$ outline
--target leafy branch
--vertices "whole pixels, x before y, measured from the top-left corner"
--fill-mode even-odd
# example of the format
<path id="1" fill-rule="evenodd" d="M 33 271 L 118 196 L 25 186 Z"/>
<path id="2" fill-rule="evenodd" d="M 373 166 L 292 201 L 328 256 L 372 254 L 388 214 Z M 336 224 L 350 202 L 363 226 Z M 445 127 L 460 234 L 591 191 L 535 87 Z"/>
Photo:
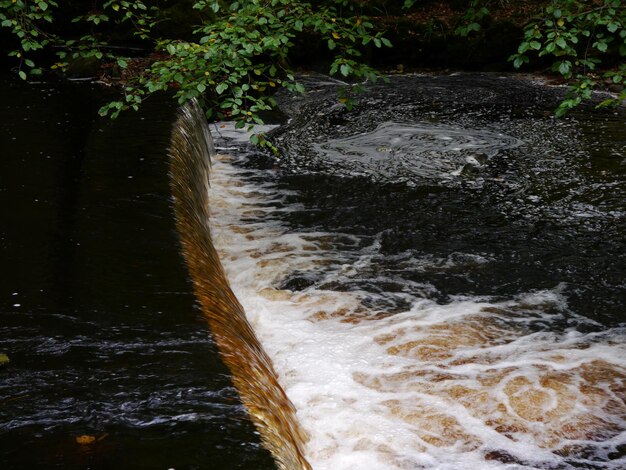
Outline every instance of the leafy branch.
<path id="1" fill-rule="evenodd" d="M 626 9 L 621 0 L 601 0 L 594 2 L 585 2 L 578 0 L 555 0 L 524 27 L 524 38 L 517 51 L 510 58 L 516 68 L 530 62 L 533 57 L 553 57 L 552 70 L 571 82 L 567 97 L 560 104 L 556 111 L 557 116 L 563 115 L 583 101 L 591 98 L 592 92 L 602 81 L 611 83 L 620 89 L 616 97 L 602 102 L 600 106 L 618 105 L 626 99 L 626 64 L 623 60 L 626 56 Z M 618 64 L 608 70 L 596 72 L 604 60 L 619 57 Z"/>
<path id="2" fill-rule="evenodd" d="M 390 47 L 391 43 L 363 16 L 342 16 L 339 6 L 344 2 L 333 3 L 314 8 L 310 3 L 285 0 L 260 1 L 248 0 L 235 2 L 199 1 L 193 7 L 202 12 L 207 12 L 211 18 L 194 31 L 195 41 L 163 39 L 157 42 L 158 59 L 148 66 L 144 72 L 124 87 L 124 98 L 106 105 L 100 110 L 100 114 L 116 116 L 125 109 L 136 109 L 152 93 L 169 90 L 181 104 L 195 98 L 202 104 L 209 118 L 236 120 L 238 128 L 264 123 L 260 114 L 275 107 L 276 103 L 271 94 L 282 87 L 294 92 L 304 92 L 304 87 L 296 79 L 289 65 L 288 55 L 297 35 L 305 33 L 323 42 L 335 55 L 330 67 L 330 74 L 358 80 L 376 80 L 377 75 L 374 70 L 360 61 L 361 53 L 360 48 L 371 43 L 376 47 Z M 352 107 L 359 84 L 345 87 L 338 98 L 348 107 Z M 253 135 L 252 142 L 264 144 L 263 136 Z"/>

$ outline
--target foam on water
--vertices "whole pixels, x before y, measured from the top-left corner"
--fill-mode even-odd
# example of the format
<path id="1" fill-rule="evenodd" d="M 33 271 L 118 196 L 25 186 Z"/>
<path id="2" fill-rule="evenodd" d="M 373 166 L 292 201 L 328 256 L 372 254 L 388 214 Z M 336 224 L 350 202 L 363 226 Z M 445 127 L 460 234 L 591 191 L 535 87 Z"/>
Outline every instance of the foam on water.
<path id="1" fill-rule="evenodd" d="M 431 123 L 411 124 L 391 122 L 384 122 L 371 132 L 332 140 L 313 145 L 318 154 L 337 165 L 348 164 L 353 173 L 366 176 L 372 174 L 393 178 L 406 177 L 407 174 L 422 178 L 439 178 L 461 174 L 463 170 L 472 166 L 479 166 L 502 150 L 516 147 L 523 144 L 520 140 L 503 134 L 480 130 L 462 129 L 444 125 Z"/>
<path id="2" fill-rule="evenodd" d="M 310 437 L 306 454 L 314 469 L 450 469 L 596 468 L 617 469 L 626 467 L 626 351 L 624 330 L 605 330 L 567 312 L 567 300 L 559 289 L 530 292 L 505 301 L 464 297 L 442 306 L 421 295 L 433 286 L 420 284 L 377 270 L 378 241 L 367 244 L 354 235 L 308 231 L 296 232 L 281 221 L 281 214 L 294 210 L 263 170 L 243 170 L 233 164 L 237 156 L 221 155 L 213 164 L 210 194 L 213 238 L 233 288 L 278 373 L 281 385 L 296 408 L 298 419 Z M 454 263 L 483 263 L 487 260 L 476 256 L 469 260 L 460 253 L 445 260 L 406 257 L 405 262 L 441 270 Z M 299 292 L 279 287 L 292 276 L 314 275 L 316 282 Z M 379 289 L 363 289 L 364 282 Z"/>

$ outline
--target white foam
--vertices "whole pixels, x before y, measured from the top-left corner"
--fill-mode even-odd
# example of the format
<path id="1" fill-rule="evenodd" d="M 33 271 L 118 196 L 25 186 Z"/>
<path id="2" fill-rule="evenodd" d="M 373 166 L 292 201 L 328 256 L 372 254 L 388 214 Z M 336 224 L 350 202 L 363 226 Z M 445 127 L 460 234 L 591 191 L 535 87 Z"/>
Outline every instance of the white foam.
<path id="1" fill-rule="evenodd" d="M 333 139 L 312 145 L 319 158 L 332 162 L 331 168 L 335 169 L 347 164 L 352 174 L 375 176 L 382 175 L 397 179 L 411 173 L 415 177 L 441 179 L 451 175 L 459 176 L 466 164 L 481 166 L 481 160 L 493 157 L 502 151 L 524 145 L 521 140 L 499 133 L 481 130 L 459 128 L 426 122 L 415 124 L 384 122 L 370 132 Z"/>
<path id="2" fill-rule="evenodd" d="M 275 214 L 295 210 L 286 203 L 285 194 L 269 183 L 259 183 L 259 178 L 244 178 L 227 158 L 218 158 L 213 167 L 210 193 L 213 237 L 230 281 L 266 351 L 274 362 L 281 384 L 296 407 L 300 423 L 311 436 L 306 455 L 316 470 L 369 469 L 485 469 L 564 468 L 592 461 L 601 468 L 624 469 L 625 459 L 611 459 L 607 456 L 626 441 L 626 349 L 622 330 L 584 333 L 571 328 L 559 331 L 539 327 L 561 319 L 566 300 L 558 289 L 525 294 L 505 302 L 493 303 L 486 299 L 463 298 L 444 306 L 425 299 L 419 291 L 430 287 L 405 281 L 401 292 L 374 294 L 356 288 L 345 293 L 316 287 L 332 281 L 340 284 L 363 275 L 376 282 L 376 268 L 377 242 L 359 251 L 342 249 L 347 240 L 360 241 L 351 235 L 290 230 Z M 300 292 L 279 289 L 280 283 L 294 273 L 315 273 L 321 281 Z M 462 255 L 443 260 L 410 258 L 405 262 L 444 268 Z M 406 310 L 391 314 L 379 305 L 410 304 Z M 460 262 L 483 263 L 489 259 L 477 256 Z"/>

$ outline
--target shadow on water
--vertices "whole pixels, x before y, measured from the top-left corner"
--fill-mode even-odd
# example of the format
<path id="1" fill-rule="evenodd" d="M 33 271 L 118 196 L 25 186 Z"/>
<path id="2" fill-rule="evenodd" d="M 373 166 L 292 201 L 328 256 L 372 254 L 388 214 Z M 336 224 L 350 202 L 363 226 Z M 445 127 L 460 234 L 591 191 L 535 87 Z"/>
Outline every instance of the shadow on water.
<path id="1" fill-rule="evenodd" d="M 97 118 L 98 96 L 90 86 L 57 86 L 4 83 L 2 87 L 0 185 L 0 256 L 3 274 L 0 278 L 0 350 L 9 354 L 11 365 L 0 371 L 0 459 L 3 469 L 44 468 L 196 468 L 251 469 L 274 468 L 274 461 L 261 446 L 195 303 L 185 266 L 180 255 L 171 206 L 166 150 L 176 110 L 164 100 L 151 102 L 139 113 L 129 113 L 114 121 Z M 77 436 L 95 435 L 96 443 L 79 446 Z"/>

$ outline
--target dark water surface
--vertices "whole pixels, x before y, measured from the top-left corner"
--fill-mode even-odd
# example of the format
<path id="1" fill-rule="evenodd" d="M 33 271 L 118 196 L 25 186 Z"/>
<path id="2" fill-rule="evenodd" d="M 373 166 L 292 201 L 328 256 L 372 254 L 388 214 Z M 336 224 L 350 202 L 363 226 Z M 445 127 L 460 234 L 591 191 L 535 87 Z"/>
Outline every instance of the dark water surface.
<path id="1" fill-rule="evenodd" d="M 301 425 L 311 436 L 307 457 L 315 470 L 492 469 L 623 470 L 626 462 L 626 110 L 577 110 L 564 119 L 554 119 L 553 111 L 565 90 L 540 84 L 527 77 L 486 74 L 399 75 L 369 88 L 350 111 L 337 102 L 337 82 L 321 77 L 305 78 L 310 89 L 304 96 L 278 95 L 279 103 L 290 119 L 268 135 L 280 152 L 280 159 L 259 155 L 234 132 L 232 122 L 214 126 L 219 157 L 213 165 L 210 198 L 214 212 L 214 240 L 234 290 L 251 317 L 258 336 L 274 362 L 283 388 L 296 407 Z"/>
<path id="2" fill-rule="evenodd" d="M 170 202 L 166 152 L 175 110 L 166 100 L 148 102 L 140 113 L 129 113 L 114 121 L 98 118 L 98 93 L 90 86 L 60 86 L 2 83 L 0 119 L 0 266 L 0 351 L 10 355 L 11 365 L 0 371 L 0 466 L 3 470 L 56 468 L 91 469 L 190 469 L 275 468 L 271 457 L 261 446 L 217 353 L 206 324 L 196 307 L 185 267 L 179 252 Z M 94 435 L 99 441 L 83 447 L 75 441 L 79 435 Z"/>
<path id="3" fill-rule="evenodd" d="M 213 186 L 225 201 L 239 201 L 224 218 L 233 217 L 235 229 L 250 222 L 259 238 L 242 238 L 249 248 L 228 245 L 236 274 L 255 255 L 284 267 L 253 270 L 249 277 L 295 300 L 282 324 L 266 317 L 267 349 L 278 353 L 277 365 L 294 361 L 292 383 L 315 384 L 331 378 L 317 372 L 326 355 L 306 350 L 311 340 L 289 345 L 288 336 L 323 332 L 330 345 L 340 334 L 378 337 L 377 321 L 357 326 L 304 312 L 297 295 L 356 294 L 362 304 L 356 312 L 384 322 L 400 344 L 411 345 L 412 331 L 393 321 L 420 321 L 420 304 L 428 305 L 432 328 L 449 327 L 445 313 L 486 304 L 501 323 L 527 317 L 529 326 L 519 333 L 527 345 L 493 360 L 499 368 L 516 359 L 515 375 L 534 377 L 544 373 L 544 351 L 567 352 L 573 383 L 586 385 L 562 402 L 580 399 L 602 380 L 614 385 L 614 403 L 589 416 L 605 419 L 582 440 L 572 432 L 556 445 L 492 455 L 485 443 L 476 448 L 477 462 L 529 463 L 525 468 L 619 468 L 624 459 L 624 366 L 620 351 L 626 319 L 626 118 L 623 112 L 577 112 L 560 121 L 551 115 L 562 91 L 515 78 L 490 75 L 398 76 L 365 92 L 360 105 L 350 112 L 336 103 L 336 82 L 314 78 L 304 98 L 278 97 L 290 121 L 271 136 L 283 154 L 277 162 L 234 140 L 218 139 L 222 153 L 232 153 L 225 180 Z M 178 248 L 169 197 L 166 150 L 175 111 L 167 102 L 149 101 L 140 114 L 128 114 L 113 122 L 96 117 L 96 93 L 89 86 L 59 87 L 6 84 L 2 87 L 0 183 L 0 254 L 4 274 L 0 278 L 0 351 L 9 354 L 12 365 L 0 371 L 0 468 L 211 468 L 273 468 L 274 463 L 258 442 L 194 300 Z M 356 349 L 354 371 L 348 367 L 347 392 L 371 397 L 374 404 L 419 383 L 423 366 L 456 367 L 447 359 L 419 358 L 407 372 L 407 382 L 383 387 L 387 362 L 370 364 Z M 339 432 L 333 446 L 346 451 L 327 451 L 315 439 L 325 407 L 315 408 L 317 388 L 311 385 L 311 401 L 301 400 L 313 437 L 311 453 L 320 468 L 335 468 L 333 458 L 346 464 L 358 451 Z M 296 238 L 315 241 L 322 263 L 298 263 L 311 252 L 289 245 Z M 238 178 L 252 200 L 264 191 L 275 199 L 250 201 L 223 188 Z M 605 360 L 607 378 L 596 376 L 574 363 L 578 353 L 592 372 Z M 370 415 L 358 408 L 336 424 L 356 423 Z M 476 346 L 477 353 L 500 350 L 499 337 Z M 90 447 L 76 444 L 76 437 L 87 433 L 101 439 Z M 501 433 L 517 446 L 516 439 L 485 420 L 483 431 Z M 458 443 L 455 439 L 434 459 L 444 463 Z M 558 299 L 536 305 L 522 299 L 536 295 Z M 538 448 L 548 448 L 557 459 L 533 458 Z M 429 392 L 438 404 L 447 383 L 431 383 L 443 389 Z M 352 372 L 364 377 L 363 369 L 378 380 L 354 382 Z M 481 367 L 476 359 L 466 369 L 471 376 Z M 342 401 L 331 396 L 333 418 Z M 555 358 L 549 366 L 560 372 L 565 366 Z M 580 345 L 567 349 L 569 338 L 580 338 Z M 342 346 L 338 361 L 352 357 Z M 471 434 L 477 423 L 467 421 L 465 431 Z M 247 303 L 255 306 L 258 298 L 248 293 Z M 381 434 L 385 446 L 397 444 Z M 423 454 L 406 462 L 425 462 Z M 284 230 L 284 246 L 275 241 Z M 258 246 L 267 231 L 267 247 Z M 425 427 L 420 421 L 410 433 Z M 296 327 L 286 334 L 290 320 Z"/>
<path id="4" fill-rule="evenodd" d="M 336 104 L 336 83 L 309 78 L 310 93 L 299 100 L 284 98 L 281 103 L 292 120 L 274 132 L 273 139 L 282 152 L 282 166 L 287 170 L 282 186 L 299 192 L 290 202 L 302 204 L 302 210 L 289 215 L 294 226 L 314 226 L 323 231 L 353 233 L 378 243 L 375 272 L 433 286 L 430 296 L 442 304 L 459 295 L 486 296 L 496 299 L 534 290 L 557 288 L 566 295 L 572 311 L 610 327 L 626 323 L 626 113 L 593 109 L 577 110 L 564 119 L 555 119 L 552 113 L 565 89 L 544 86 L 525 79 L 495 75 L 459 74 L 447 76 L 397 76 L 370 88 L 351 112 Z M 377 287 L 365 281 L 360 286 L 378 291 Z"/>

